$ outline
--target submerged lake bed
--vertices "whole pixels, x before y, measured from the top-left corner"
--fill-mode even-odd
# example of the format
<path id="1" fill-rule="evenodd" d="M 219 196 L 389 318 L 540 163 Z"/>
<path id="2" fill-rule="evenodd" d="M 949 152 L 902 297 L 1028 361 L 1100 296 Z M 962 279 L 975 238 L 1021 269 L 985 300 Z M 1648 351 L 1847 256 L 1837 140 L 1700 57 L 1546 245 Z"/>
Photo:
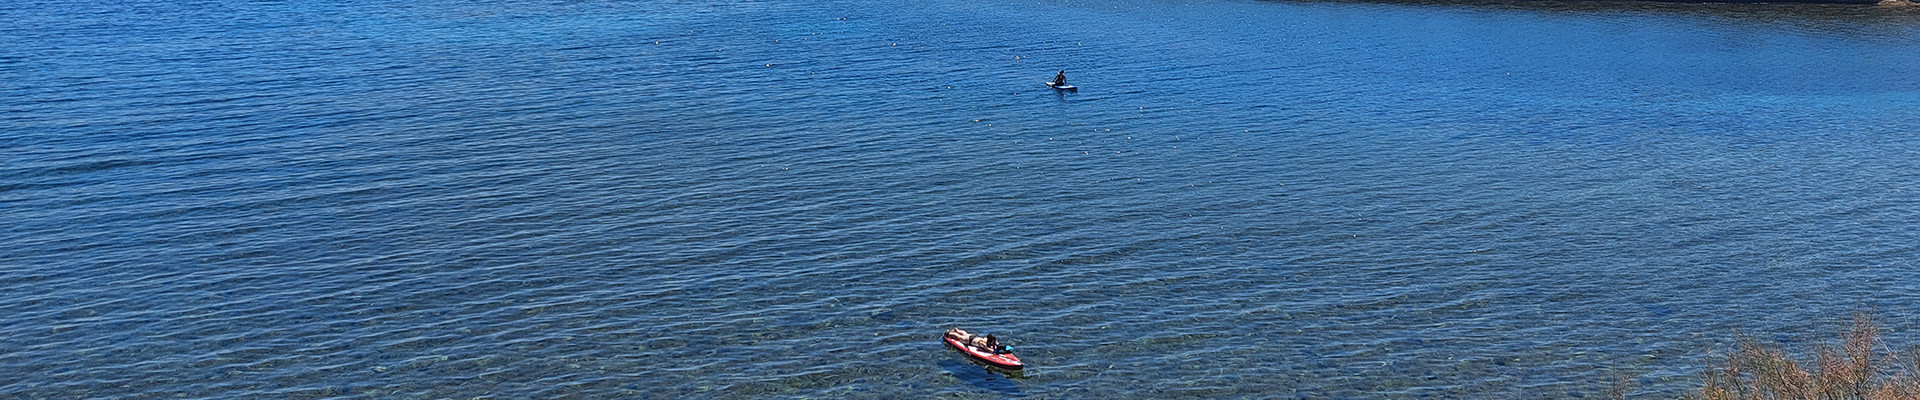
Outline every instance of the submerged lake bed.
<path id="1" fill-rule="evenodd" d="M 1598 398 L 1625 375 L 1635 396 L 1676 397 L 1697 386 L 1709 352 L 1728 349 L 1736 331 L 1796 346 L 1823 342 L 1853 311 L 1875 310 L 1897 348 L 1913 342 L 1920 270 L 1920 117 L 1920 14 L 1910 9 L 1831 5 L 1542 2 L 1451 4 L 1426 3 L 1113 0 L 876 2 L 872 0 L 260 3 L 51 1 L 0 5 L 0 146 L 0 398 L 24 398 L 1423 398 Z M 949 327 L 999 334 L 1029 366 L 1019 375 L 984 369 L 938 341 Z M 1042 85 L 1062 69 L 1077 93 Z"/>

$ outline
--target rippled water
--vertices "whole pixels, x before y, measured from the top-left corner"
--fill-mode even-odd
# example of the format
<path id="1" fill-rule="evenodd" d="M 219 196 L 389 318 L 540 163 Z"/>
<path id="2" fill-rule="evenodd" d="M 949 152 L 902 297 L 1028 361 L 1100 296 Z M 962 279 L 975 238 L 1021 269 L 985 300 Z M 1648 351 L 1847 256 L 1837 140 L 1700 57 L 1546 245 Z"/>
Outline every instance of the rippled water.
<path id="1" fill-rule="evenodd" d="M 1595 398 L 1614 374 L 1633 374 L 1640 395 L 1677 395 L 1692 385 L 1703 357 L 1739 330 L 1796 344 L 1820 340 L 1846 312 L 1874 308 L 1906 339 L 1920 300 L 1920 156 L 1920 12 L 1865 7 L 1535 3 L 1467 5 L 1151 0 L 821 1 L 129 1 L 9 2 L 0 8 L 0 234 L 0 398 L 822 398 L 1026 397 Z M 952 325 L 1001 334 L 1033 367 L 1019 376 L 984 370 L 934 340 Z M 1083 90 L 1061 95 L 1039 85 L 1060 68 Z"/>

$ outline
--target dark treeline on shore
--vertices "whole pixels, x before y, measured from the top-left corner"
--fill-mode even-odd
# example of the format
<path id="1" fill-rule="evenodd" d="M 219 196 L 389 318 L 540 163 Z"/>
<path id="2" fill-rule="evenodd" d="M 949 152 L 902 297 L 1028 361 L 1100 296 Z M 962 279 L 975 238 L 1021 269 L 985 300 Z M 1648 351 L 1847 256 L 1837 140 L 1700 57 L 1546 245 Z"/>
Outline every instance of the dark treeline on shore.
<path id="1" fill-rule="evenodd" d="M 1769 5 L 1773 8 L 1790 8 L 1798 6 L 1875 6 L 1863 8 L 1871 10 L 1908 9 L 1912 6 L 1920 5 L 1920 1 L 1908 0 L 1302 0 L 1306 2 L 1338 2 L 1449 5 L 1469 5 L 1494 6 L 1503 8 L 1578 11 L 1598 11 L 1632 9 L 1693 9 L 1701 7 Z"/>
<path id="2" fill-rule="evenodd" d="M 1920 29 L 1920 3 L 1913 0 L 1574 0 L 1269 0 L 1279 2 L 1412 5 L 1442 7 L 1460 7 L 1556 13 L 1589 14 L 1632 13 L 1636 14 L 1715 17 L 1731 21 L 1759 23 L 1814 32 L 1825 32 L 1867 37 L 1904 37 Z"/>

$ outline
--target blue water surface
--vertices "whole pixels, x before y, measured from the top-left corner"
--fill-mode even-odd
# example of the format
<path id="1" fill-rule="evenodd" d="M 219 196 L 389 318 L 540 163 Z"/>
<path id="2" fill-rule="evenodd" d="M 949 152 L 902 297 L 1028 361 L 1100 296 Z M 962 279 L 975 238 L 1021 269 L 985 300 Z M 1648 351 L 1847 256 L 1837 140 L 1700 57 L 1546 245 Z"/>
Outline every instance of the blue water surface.
<path id="1" fill-rule="evenodd" d="M 44 1 L 0 2 L 0 323 L 0 397 L 9 398 L 1133 398 L 1587 398 L 1604 396 L 1614 376 L 1629 376 L 1636 396 L 1675 397 L 1698 385 L 1698 369 L 1738 331 L 1800 347 L 1822 342 L 1850 312 L 1873 309 L 1888 326 L 1890 347 L 1913 342 L 1920 297 L 1920 73 L 1920 11 L 1865 6 L 1721 5 L 1529 2 L 1472 4 L 1200 0 L 332 1 Z M 979 369 L 935 339 L 950 326 L 998 333 L 1032 366 L 1020 375 Z M 1061 69 L 1081 91 L 1059 94 L 1040 84 Z"/>

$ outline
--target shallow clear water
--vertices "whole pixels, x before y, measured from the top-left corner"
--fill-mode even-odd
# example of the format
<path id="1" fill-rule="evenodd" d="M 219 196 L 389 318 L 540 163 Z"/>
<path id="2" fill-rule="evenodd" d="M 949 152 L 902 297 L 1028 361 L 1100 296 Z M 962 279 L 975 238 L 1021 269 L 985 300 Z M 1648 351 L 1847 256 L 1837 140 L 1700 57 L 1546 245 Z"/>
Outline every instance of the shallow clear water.
<path id="1" fill-rule="evenodd" d="M 48 1 L 0 3 L 0 183 L 0 398 L 714 398 L 747 397 L 888 398 L 1028 396 L 1034 398 L 1552 398 L 1601 396 L 1612 374 L 1633 374 L 1640 395 L 1675 395 L 1692 386 L 1703 356 L 1739 330 L 1800 345 L 1822 339 L 1846 313 L 1872 307 L 1907 341 L 1919 303 L 1920 141 L 1920 13 L 1871 7 L 1550 3 L 1467 5 L 1136 0 L 875 2 L 865 0 L 429 2 Z M 1016 379 L 972 365 L 934 339 L 952 325 L 1001 334 L 1033 367 Z M 1081 92 L 1056 94 L 1039 84 L 1063 68 Z"/>

